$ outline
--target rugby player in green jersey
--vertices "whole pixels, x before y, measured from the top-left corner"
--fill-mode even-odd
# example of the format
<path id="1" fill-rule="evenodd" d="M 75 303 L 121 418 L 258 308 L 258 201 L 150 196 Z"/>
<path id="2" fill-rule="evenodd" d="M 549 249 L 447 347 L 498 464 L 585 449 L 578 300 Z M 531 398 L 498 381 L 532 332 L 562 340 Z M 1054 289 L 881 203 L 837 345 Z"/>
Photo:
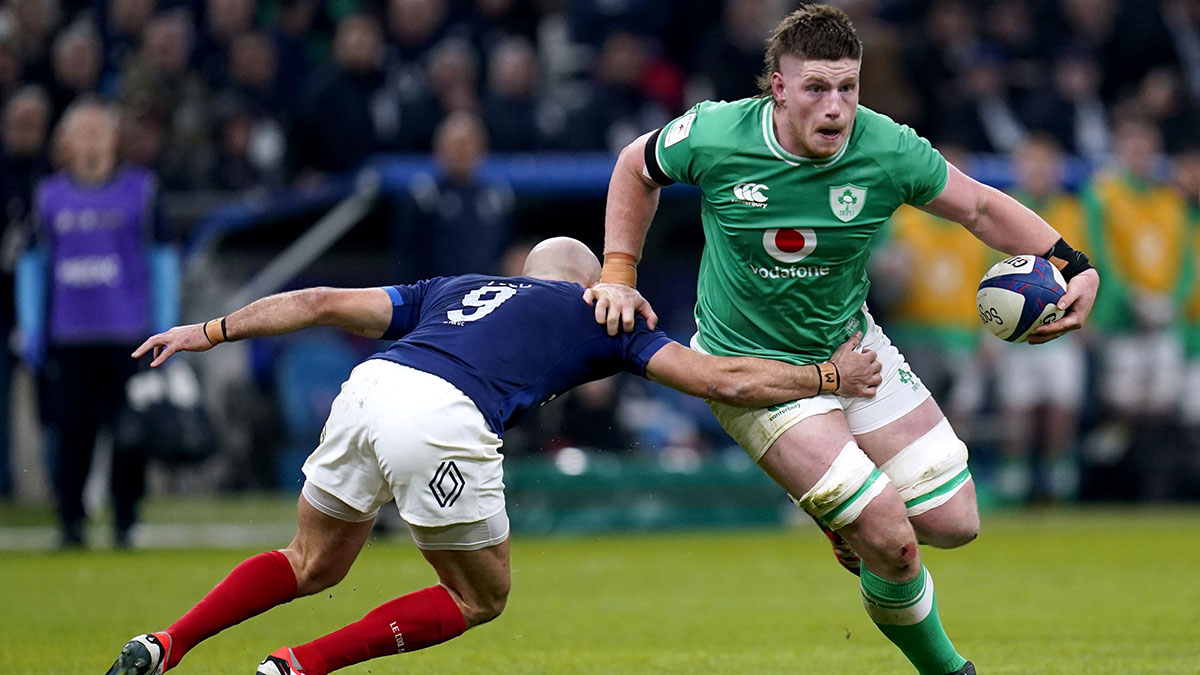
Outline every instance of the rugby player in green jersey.
<path id="1" fill-rule="evenodd" d="M 1042 219 L 1010 197 L 965 176 L 911 129 L 857 104 L 862 47 L 846 14 L 826 5 L 805 5 L 782 21 L 768 41 L 760 97 L 730 102 L 702 102 L 667 126 L 638 138 L 621 152 L 609 186 L 603 281 L 586 294 L 610 332 L 632 329 L 635 313 L 656 322 L 653 310 L 635 290 L 637 263 L 662 187 L 678 181 L 701 187 L 705 244 L 699 277 L 694 348 L 720 355 L 752 355 L 814 365 L 828 384 L 830 394 L 763 409 L 740 409 L 711 402 L 714 414 L 750 456 L 840 543 L 853 548 L 838 555 L 851 568 L 859 555 L 862 597 L 869 616 L 922 674 L 975 673 L 974 666 L 955 651 L 939 621 L 931 578 L 920 559 L 917 541 L 944 548 L 962 545 L 977 537 L 979 521 L 966 450 L 923 385 L 866 309 L 868 243 L 899 205 L 907 203 L 961 224 L 990 247 L 1009 254 L 1038 254 L 1053 260 L 1069 282 L 1059 306 L 1067 310 L 1061 319 L 1038 329 L 1029 342 L 1046 342 L 1080 326 L 1091 309 L 1099 283 L 1099 274 Z M 833 396 L 838 374 L 823 363 L 848 334 L 864 331 L 862 347 L 877 352 L 885 378 L 872 399 Z"/>

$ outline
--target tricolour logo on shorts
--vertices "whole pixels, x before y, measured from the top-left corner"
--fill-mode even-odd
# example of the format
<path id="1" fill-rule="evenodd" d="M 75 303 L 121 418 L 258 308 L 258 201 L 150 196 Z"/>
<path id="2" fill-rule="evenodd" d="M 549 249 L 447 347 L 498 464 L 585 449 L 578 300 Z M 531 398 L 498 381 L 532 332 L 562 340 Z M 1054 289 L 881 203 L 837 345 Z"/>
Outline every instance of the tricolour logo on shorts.
<path id="1" fill-rule="evenodd" d="M 781 228 L 766 230 L 763 235 L 763 246 L 772 258 L 785 263 L 795 263 L 810 255 L 815 249 L 817 242 L 815 231 L 808 229 Z"/>
<path id="2" fill-rule="evenodd" d="M 462 493 L 465 485 L 464 478 L 453 461 L 447 461 L 441 463 L 437 469 L 433 478 L 428 485 L 435 499 L 442 508 L 451 507 Z"/>
<path id="3" fill-rule="evenodd" d="M 839 186 L 830 186 L 829 191 L 830 206 L 835 216 L 843 222 L 848 222 L 853 219 L 862 211 L 867 193 L 867 189 L 850 184 Z"/>

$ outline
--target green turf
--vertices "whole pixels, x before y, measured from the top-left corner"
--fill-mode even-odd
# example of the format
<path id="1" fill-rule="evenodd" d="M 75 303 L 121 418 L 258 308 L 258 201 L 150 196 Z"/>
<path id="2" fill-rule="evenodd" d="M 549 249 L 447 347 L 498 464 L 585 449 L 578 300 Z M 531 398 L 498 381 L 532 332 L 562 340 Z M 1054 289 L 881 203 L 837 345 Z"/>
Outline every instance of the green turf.
<path id="1" fill-rule="evenodd" d="M 913 672 L 866 618 L 858 597 L 856 580 L 836 566 L 824 540 L 813 530 L 589 537 L 585 539 L 514 538 L 513 591 L 505 615 L 444 646 L 348 668 L 347 673 L 904 673 Z M 936 583 L 941 614 L 956 646 L 986 674 L 1200 673 L 1200 510 L 1116 511 L 994 515 L 985 519 L 983 538 L 960 551 L 923 551 Z M 135 632 L 166 626 L 251 551 L 188 550 L 123 553 L 0 554 L 0 674 L 103 673 L 125 639 Z M 277 609 L 201 644 L 174 673 L 251 674 L 258 659 L 280 645 L 302 642 L 355 619 L 384 600 L 433 582 L 430 571 L 410 544 L 374 542 L 339 588 Z"/>

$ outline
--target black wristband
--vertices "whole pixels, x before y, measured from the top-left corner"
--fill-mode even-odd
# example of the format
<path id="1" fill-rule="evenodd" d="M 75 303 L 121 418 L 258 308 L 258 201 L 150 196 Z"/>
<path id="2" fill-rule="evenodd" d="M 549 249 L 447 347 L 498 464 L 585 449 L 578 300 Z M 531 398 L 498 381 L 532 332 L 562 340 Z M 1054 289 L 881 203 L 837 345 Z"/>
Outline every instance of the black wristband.
<path id="1" fill-rule="evenodd" d="M 647 139 L 644 152 L 644 159 L 647 172 L 651 179 L 657 184 L 664 187 L 674 184 L 676 182 L 668 177 L 662 169 L 658 161 L 656 152 L 657 142 L 662 130 L 661 128 L 652 133 Z"/>
<path id="2" fill-rule="evenodd" d="M 1089 269 L 1094 269 L 1088 258 L 1083 252 L 1074 249 L 1061 237 L 1043 257 L 1048 260 L 1058 268 L 1067 282 L 1079 274 Z"/>
<path id="3" fill-rule="evenodd" d="M 226 342 L 230 341 L 228 336 L 227 331 L 226 321 L 227 317 L 223 316 L 220 323 L 221 331 L 223 340 Z"/>

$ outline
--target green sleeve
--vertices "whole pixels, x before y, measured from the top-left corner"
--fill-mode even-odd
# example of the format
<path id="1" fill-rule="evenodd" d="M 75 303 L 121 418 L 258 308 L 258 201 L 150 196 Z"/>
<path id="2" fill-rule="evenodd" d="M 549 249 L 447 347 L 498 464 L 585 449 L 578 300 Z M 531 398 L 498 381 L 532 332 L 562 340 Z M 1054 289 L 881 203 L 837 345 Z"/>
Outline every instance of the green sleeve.
<path id="1" fill-rule="evenodd" d="M 896 151 L 889 169 L 892 177 L 896 183 L 905 202 L 914 205 L 919 206 L 927 204 L 940 195 L 948 180 L 948 169 L 945 159 L 928 141 L 906 125 L 897 125 L 899 134 Z"/>
<path id="2" fill-rule="evenodd" d="M 694 106 L 684 114 L 664 126 L 656 141 L 655 152 L 659 166 L 667 177 L 674 181 L 691 185 L 697 185 L 700 179 L 700 164 L 701 144 L 696 141 L 702 133 L 697 130 L 704 125 L 704 115 L 705 101 Z"/>

